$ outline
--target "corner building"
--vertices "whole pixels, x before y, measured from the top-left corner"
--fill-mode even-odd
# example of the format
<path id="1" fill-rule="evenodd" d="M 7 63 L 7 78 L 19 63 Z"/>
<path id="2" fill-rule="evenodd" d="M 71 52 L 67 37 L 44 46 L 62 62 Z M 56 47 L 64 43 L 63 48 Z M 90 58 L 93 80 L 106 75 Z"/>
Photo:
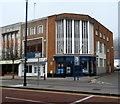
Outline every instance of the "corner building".
<path id="1" fill-rule="evenodd" d="M 65 76 L 63 77 L 69 76 L 80 75 L 78 76 L 87 75 L 93 75 L 100 74 L 108 72 L 112 72 L 114 71 L 113 50 L 113 36 L 112 32 L 96 20 L 93 18 L 87 15 L 75 14 L 64 13 L 62 14 L 54 15 L 39 19 L 33 20 L 28 22 L 28 44 L 27 48 L 28 62 L 27 60 L 28 65 L 28 69 L 31 69 L 31 71 L 28 71 L 27 75 L 29 76 L 33 76 L 37 75 L 37 69 L 38 63 L 40 67 L 41 76 L 43 76 L 45 72 L 47 76 Z M 22 40 L 21 42 L 23 50 L 24 48 L 24 22 L 22 25 Z M 21 61 L 19 73 L 20 77 L 22 72 L 23 66 L 22 61 Z M 40 58 L 35 57 L 37 52 L 41 54 Z M 38 62 L 39 59 L 39 64 Z"/>

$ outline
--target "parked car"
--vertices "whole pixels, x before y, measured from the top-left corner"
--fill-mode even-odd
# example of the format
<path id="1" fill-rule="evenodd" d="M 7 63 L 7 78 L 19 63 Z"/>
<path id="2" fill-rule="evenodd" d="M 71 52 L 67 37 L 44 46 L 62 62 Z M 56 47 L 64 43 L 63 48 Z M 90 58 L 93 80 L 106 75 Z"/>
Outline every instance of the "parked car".
<path id="1" fill-rule="evenodd" d="M 115 71 L 120 71 L 120 65 L 117 65 L 114 70 Z"/>

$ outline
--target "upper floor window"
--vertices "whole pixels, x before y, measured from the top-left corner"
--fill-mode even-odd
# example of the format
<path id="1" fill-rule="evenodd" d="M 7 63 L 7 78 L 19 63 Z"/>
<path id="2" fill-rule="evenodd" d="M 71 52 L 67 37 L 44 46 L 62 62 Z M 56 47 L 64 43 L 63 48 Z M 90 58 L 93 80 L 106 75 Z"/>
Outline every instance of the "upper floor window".
<path id="1" fill-rule="evenodd" d="M 99 52 L 99 41 L 96 41 L 96 52 Z"/>
<path id="2" fill-rule="evenodd" d="M 25 36 L 25 27 L 23 30 L 23 36 Z M 27 37 L 28 35 L 28 27 L 27 29 Z"/>
<path id="3" fill-rule="evenodd" d="M 41 26 L 38 26 L 38 34 L 43 33 L 43 25 L 39 25 Z"/>
<path id="4" fill-rule="evenodd" d="M 99 51 L 101 54 L 103 51 L 102 42 L 100 42 L 99 47 L 100 50 Z"/>
<path id="5" fill-rule="evenodd" d="M 11 40 L 11 34 L 8 35 L 8 40 Z"/>
<path id="6" fill-rule="evenodd" d="M 100 38 L 102 38 L 102 33 L 100 31 Z"/>
<path id="7" fill-rule="evenodd" d="M 105 39 L 105 35 L 103 33 L 103 39 Z"/>
<path id="8" fill-rule="evenodd" d="M 98 30 L 96 30 L 96 34 L 98 37 Z"/>
<path id="9" fill-rule="evenodd" d="M 104 43 L 104 54 L 106 54 L 106 45 Z"/>
<path id="10" fill-rule="evenodd" d="M 107 36 L 107 41 L 109 41 L 109 38 Z"/>
<path id="11" fill-rule="evenodd" d="M 35 31 L 35 27 L 31 27 L 30 31 L 30 35 L 34 35 L 36 32 Z"/>
<path id="12" fill-rule="evenodd" d="M 14 40 L 15 34 L 12 34 L 12 40 Z"/>

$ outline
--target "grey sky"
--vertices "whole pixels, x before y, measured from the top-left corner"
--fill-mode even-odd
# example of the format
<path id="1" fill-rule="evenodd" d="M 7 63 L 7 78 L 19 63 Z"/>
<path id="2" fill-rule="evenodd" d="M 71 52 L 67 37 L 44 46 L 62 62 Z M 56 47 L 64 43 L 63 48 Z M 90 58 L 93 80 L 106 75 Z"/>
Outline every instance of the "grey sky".
<path id="1" fill-rule="evenodd" d="M 87 14 L 96 19 L 110 30 L 112 31 L 114 35 L 112 36 L 117 37 L 118 33 L 118 3 L 116 2 L 73 2 L 74 0 L 71 2 L 44 2 L 36 1 L 35 10 L 35 17 L 36 19 L 39 18 L 51 15 L 62 13 L 74 13 L 83 14 Z M 19 22 L 24 22 L 25 20 L 25 2 L 1 2 L 0 7 L 1 12 L 0 17 L 1 17 L 0 22 L 0 27 L 3 26 Z M 29 7 L 28 20 L 34 19 L 34 2 L 29 2 Z"/>

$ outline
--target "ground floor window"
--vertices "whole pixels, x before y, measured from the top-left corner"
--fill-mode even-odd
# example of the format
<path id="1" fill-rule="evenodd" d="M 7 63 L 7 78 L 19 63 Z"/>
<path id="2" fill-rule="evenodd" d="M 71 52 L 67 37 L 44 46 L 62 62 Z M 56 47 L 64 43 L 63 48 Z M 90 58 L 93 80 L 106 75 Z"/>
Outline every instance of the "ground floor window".
<path id="1" fill-rule="evenodd" d="M 89 71 L 89 61 L 81 61 L 80 64 L 82 67 L 82 69 L 83 73 L 87 73 L 88 75 Z"/>
<path id="2" fill-rule="evenodd" d="M 63 60 L 60 56 L 60 62 L 58 57 L 57 59 L 56 62 L 57 63 L 56 66 L 56 74 L 59 75 L 72 76 L 75 75 L 73 74 L 77 72 L 81 73 L 81 75 L 85 74 L 88 75 L 96 73 L 95 72 L 95 59 L 90 57 L 87 57 L 79 58 L 79 64 L 77 67 L 74 63 L 74 56 L 73 58 L 69 57 L 64 57 Z"/>
<path id="3" fill-rule="evenodd" d="M 32 73 L 32 65 L 27 65 L 27 68 L 26 73 Z"/>
<path id="4" fill-rule="evenodd" d="M 34 69 L 34 74 L 38 75 L 38 69 L 41 77 L 42 75 L 43 77 L 44 71 L 45 69 L 44 64 L 40 64 L 39 66 L 35 65 L 33 71 Z"/>

